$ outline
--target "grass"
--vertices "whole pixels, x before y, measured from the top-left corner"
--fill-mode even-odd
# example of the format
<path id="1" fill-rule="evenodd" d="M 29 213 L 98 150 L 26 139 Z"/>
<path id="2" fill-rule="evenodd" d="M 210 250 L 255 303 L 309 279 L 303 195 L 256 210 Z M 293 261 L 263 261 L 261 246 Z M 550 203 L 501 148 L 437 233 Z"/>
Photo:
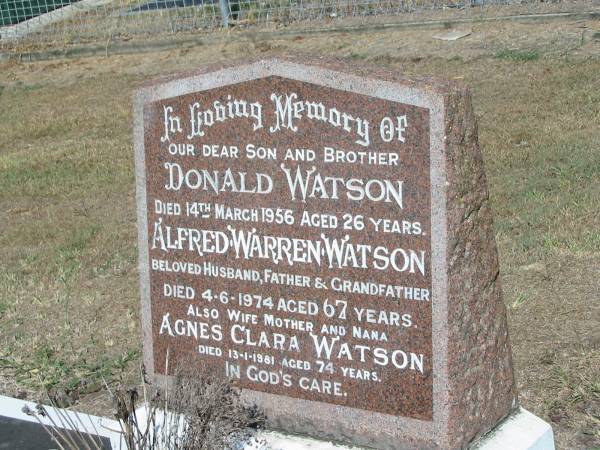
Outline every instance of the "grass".
<path id="1" fill-rule="evenodd" d="M 525 294 L 522 293 L 517 296 L 517 297 L 511 305 L 511 308 L 517 308 L 523 304 L 526 301 L 527 297 Z"/>
<path id="2" fill-rule="evenodd" d="M 130 93 L 139 82 L 161 74 L 192 69 L 203 63 L 283 51 L 328 54 L 332 48 L 361 65 L 381 65 L 399 72 L 461 80 L 472 88 L 494 213 L 505 301 L 509 307 L 510 330 L 521 404 L 553 424 L 559 448 L 587 449 L 600 446 L 600 350 L 599 311 L 600 219 L 597 202 L 600 197 L 600 60 L 590 41 L 580 48 L 580 29 L 569 40 L 553 28 L 556 24 L 526 24 L 508 32 L 506 23 L 495 32 L 492 24 L 477 29 L 487 38 L 485 49 L 476 42 L 456 41 L 449 55 L 447 45 L 424 37 L 424 31 L 412 31 L 339 35 L 308 36 L 298 41 L 278 41 L 269 47 L 236 42 L 154 54 L 0 66 L 0 212 L 2 257 L 0 261 L 0 389 L 10 395 L 22 389 L 35 396 L 42 385 L 78 393 L 85 408 L 97 412 L 98 373 L 109 381 L 130 377 L 134 381 L 141 348 L 136 262 L 136 235 Z"/>
<path id="3" fill-rule="evenodd" d="M 9 355 L 4 357 L 0 367 L 11 367 L 14 371 L 16 382 L 26 387 L 37 389 L 45 388 L 51 392 L 58 387 L 75 398 L 89 392 L 94 392 L 100 389 L 105 379 L 110 382 L 115 381 L 115 374 L 121 373 L 127 366 L 130 361 L 137 361 L 139 357 L 139 352 L 135 350 L 124 353 L 113 358 L 102 356 L 96 359 L 93 355 L 90 362 L 83 354 L 79 354 L 76 362 L 63 355 L 61 349 L 57 346 L 53 346 L 49 343 L 43 343 L 24 361 L 14 357 L 13 353 L 9 347 L 4 350 L 9 350 Z"/>
<path id="4" fill-rule="evenodd" d="M 497 113 L 513 116 L 511 127 L 506 127 L 504 122 L 492 122 L 488 131 L 499 138 L 490 142 L 486 151 L 495 155 L 487 161 L 493 168 L 490 175 L 499 186 L 507 187 L 492 192 L 498 214 L 497 227 L 499 238 L 509 240 L 510 251 L 524 256 L 529 255 L 529 262 L 553 252 L 568 251 L 582 253 L 598 253 L 600 240 L 596 200 L 600 195 L 600 157 L 597 150 L 599 138 L 591 121 L 599 117 L 600 94 L 587 92 L 582 86 L 597 82 L 596 76 L 587 72 L 586 65 L 554 62 L 556 71 L 535 76 L 523 85 L 510 87 L 515 95 L 529 96 L 529 102 L 518 102 L 516 112 L 512 95 L 507 102 L 500 100 L 492 105 L 502 110 Z M 494 90 L 494 95 L 502 95 L 500 88 Z M 483 133 L 487 133 L 487 126 L 483 125 Z M 487 113 L 489 108 L 484 104 Z"/>
<path id="5" fill-rule="evenodd" d="M 134 228 L 119 229 L 124 218 L 116 214 L 122 193 L 132 190 L 133 178 L 129 171 L 131 157 L 125 144 L 114 147 L 115 141 L 106 137 L 113 133 L 121 136 L 129 130 L 124 121 L 128 111 L 114 99 L 114 107 L 121 115 L 98 113 L 98 105 L 107 106 L 104 97 L 106 91 L 80 97 L 81 92 L 69 85 L 58 87 L 40 83 L 16 83 L 3 93 L 0 114 L 2 129 L 0 140 L 0 202 L 7 214 L 0 240 L 5 256 L 0 264 L 0 302 L 3 306 L 0 327 L 0 371 L 11 374 L 20 388 L 36 392 L 43 387 L 65 391 L 73 397 L 100 390 L 103 377 L 110 382 L 116 381 L 127 373 L 130 361 L 139 361 L 137 306 L 125 272 L 132 273 L 135 262 Z M 57 98 L 62 105 L 57 119 L 53 103 Z M 117 341 L 125 335 L 134 336 L 123 345 Z M 29 106 L 22 101 L 23 96 L 33 99 Z M 120 317 L 119 321 L 111 317 L 115 311 Z M 107 210 L 105 201 L 114 203 Z M 133 207 L 132 201 L 121 206 Z M 133 211 L 125 216 L 133 217 Z"/>
<path id="6" fill-rule="evenodd" d="M 539 59 L 540 55 L 538 51 L 532 50 L 520 50 L 508 49 L 504 49 L 497 52 L 495 56 L 496 58 L 518 62 L 524 62 L 535 61 Z"/>

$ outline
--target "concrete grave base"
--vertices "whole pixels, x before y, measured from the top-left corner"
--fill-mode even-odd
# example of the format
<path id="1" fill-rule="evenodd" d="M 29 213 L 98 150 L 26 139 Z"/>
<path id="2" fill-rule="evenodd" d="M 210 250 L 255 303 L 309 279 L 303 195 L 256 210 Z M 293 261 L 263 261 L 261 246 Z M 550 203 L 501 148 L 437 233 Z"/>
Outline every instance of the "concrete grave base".
<path id="1" fill-rule="evenodd" d="M 475 443 L 471 448 L 473 450 L 499 450 L 503 449 L 524 450 L 555 450 L 553 432 L 551 425 L 523 408 L 519 408 L 518 410 Z"/>
<path id="2" fill-rule="evenodd" d="M 471 450 L 555 450 L 552 428 L 549 424 L 523 408 L 519 409 L 491 431 L 481 438 L 470 447 Z M 294 435 L 289 435 L 272 431 L 263 431 L 257 435 L 258 440 L 263 442 L 264 447 L 259 449 L 280 450 L 362 450 L 362 447 L 348 446 L 318 440 Z M 247 445 L 244 450 L 255 450 L 257 446 Z"/>
<path id="3" fill-rule="evenodd" d="M 523 408 L 519 408 L 489 432 L 474 443 L 468 448 L 472 450 L 555 450 L 552 426 L 546 422 Z M 270 430 L 263 430 L 256 434 L 255 438 L 248 444 L 240 444 L 239 450 L 367 450 L 366 447 L 347 445 L 315 439 L 306 436 L 292 435 Z M 147 405 L 142 405 L 136 411 L 139 422 L 143 424 L 149 411 Z M 158 424 L 162 417 L 159 412 Z M 160 427 L 156 429 L 160 434 Z"/>

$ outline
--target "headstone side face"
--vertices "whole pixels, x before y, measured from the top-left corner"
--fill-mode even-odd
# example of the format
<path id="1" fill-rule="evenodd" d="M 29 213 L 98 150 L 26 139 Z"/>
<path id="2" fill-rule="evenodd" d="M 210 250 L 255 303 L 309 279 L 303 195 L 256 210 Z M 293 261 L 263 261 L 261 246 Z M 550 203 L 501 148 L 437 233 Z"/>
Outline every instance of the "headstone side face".
<path id="1" fill-rule="evenodd" d="M 517 406 L 517 396 L 507 324 L 506 309 L 503 302 L 499 274 L 499 264 L 486 176 L 478 139 L 477 120 L 473 111 L 470 91 L 464 90 L 458 95 L 450 96 L 447 101 L 446 133 L 447 169 L 448 289 L 448 316 L 449 332 L 448 339 L 450 414 L 448 426 L 449 434 L 449 448 L 461 448 L 489 430 Z"/>
<path id="2" fill-rule="evenodd" d="M 136 99 L 135 132 L 144 358 L 149 374 L 160 383 L 173 374 L 164 361 L 195 361 L 212 366 L 241 385 L 244 397 L 264 409 L 273 428 L 382 449 L 464 448 L 516 408 L 516 395 L 506 317 L 498 276 L 499 267 L 487 186 L 470 94 L 466 88 L 451 83 L 407 79 L 393 72 L 319 60 L 301 64 L 283 59 L 201 69 L 196 75 L 154 84 L 139 91 Z M 377 191 L 359 201 L 341 191 L 350 177 L 390 188 L 387 200 Z M 386 264 L 386 270 L 375 260 L 391 253 L 413 255 L 404 266 Z M 323 178 L 302 195 L 298 176 Z M 260 145 L 271 150 L 265 158 L 250 157 Z M 347 159 L 361 152 L 371 155 L 364 163 Z M 324 250 L 333 242 L 348 253 Z M 383 219 L 391 225 L 385 234 L 377 223 Z M 413 228 L 391 227 L 395 223 L 418 224 Z M 316 217 L 319 223 L 306 223 L 306 217 Z M 280 219 L 270 212 L 283 211 Z"/>

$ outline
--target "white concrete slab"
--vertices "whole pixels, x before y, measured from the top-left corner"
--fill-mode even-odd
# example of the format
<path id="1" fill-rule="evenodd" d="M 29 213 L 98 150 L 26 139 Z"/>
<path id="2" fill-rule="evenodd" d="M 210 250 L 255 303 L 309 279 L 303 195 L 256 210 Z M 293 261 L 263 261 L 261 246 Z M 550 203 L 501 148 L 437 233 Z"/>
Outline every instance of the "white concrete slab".
<path id="1" fill-rule="evenodd" d="M 63 429 L 95 434 L 110 439 L 111 445 L 113 449 L 125 448 L 124 443 L 121 443 L 121 428 L 117 421 L 102 417 L 94 416 L 69 410 L 63 409 L 58 412 L 56 408 L 44 405 L 49 417 L 38 417 L 43 424 L 51 427 L 53 422 L 60 424 Z M 26 406 L 35 411 L 37 403 L 26 401 L 4 396 L 0 396 L 0 416 L 7 417 L 24 421 L 38 423 L 35 417 L 26 414 L 21 410 Z M 67 420 L 63 419 L 66 415 Z M 71 422 L 74 426 L 70 425 Z"/>
<path id="2" fill-rule="evenodd" d="M 523 408 L 520 408 L 517 413 L 510 416 L 493 430 L 486 435 L 472 446 L 472 450 L 555 450 L 553 432 L 551 425 Z"/>
<path id="3" fill-rule="evenodd" d="M 453 30 L 448 32 L 439 33 L 433 36 L 434 39 L 445 41 L 454 41 L 473 34 L 471 30 Z"/>
<path id="4" fill-rule="evenodd" d="M 519 408 L 519 410 L 510 416 L 493 430 L 472 445 L 470 450 L 555 450 L 552 428 L 549 424 L 523 408 Z M 355 447 L 326 442 L 304 437 L 289 435 L 272 431 L 263 431 L 256 436 L 262 447 L 255 444 L 248 444 L 243 450 L 354 450 L 363 449 L 363 447 Z"/>

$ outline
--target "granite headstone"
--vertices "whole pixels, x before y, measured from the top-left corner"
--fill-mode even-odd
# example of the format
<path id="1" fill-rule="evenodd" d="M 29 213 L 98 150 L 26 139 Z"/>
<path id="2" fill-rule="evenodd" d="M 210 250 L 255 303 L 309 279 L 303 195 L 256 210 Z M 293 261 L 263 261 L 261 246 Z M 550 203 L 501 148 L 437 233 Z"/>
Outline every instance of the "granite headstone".
<path id="1" fill-rule="evenodd" d="M 145 370 L 159 382 L 181 362 L 207 365 L 238 383 L 245 397 L 261 406 L 274 428 L 383 449 L 420 448 L 461 448 L 492 428 L 517 405 L 506 319 L 498 277 L 499 270 L 486 182 L 469 91 L 464 86 L 448 82 L 408 79 L 391 71 L 322 60 L 302 62 L 280 59 L 205 68 L 191 75 L 159 81 L 140 88 L 135 97 L 134 123 Z"/>

